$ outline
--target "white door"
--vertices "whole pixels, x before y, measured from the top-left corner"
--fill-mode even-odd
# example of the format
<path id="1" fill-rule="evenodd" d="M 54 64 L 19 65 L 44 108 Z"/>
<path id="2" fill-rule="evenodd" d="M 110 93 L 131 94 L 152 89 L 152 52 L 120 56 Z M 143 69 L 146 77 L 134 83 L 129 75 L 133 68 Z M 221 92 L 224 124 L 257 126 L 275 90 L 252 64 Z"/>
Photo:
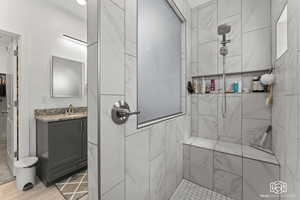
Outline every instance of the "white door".
<path id="1" fill-rule="evenodd" d="M 17 49 L 17 40 L 14 39 L 13 38 L 9 48 L 9 54 L 7 76 L 7 85 L 6 83 L 7 91 L 7 145 L 7 159 L 8 165 L 13 174 L 15 175 L 14 165 L 15 159 L 16 161 L 15 152 L 17 152 L 18 151 L 17 146 L 17 105 L 16 107 L 15 103 L 17 100 L 17 80 L 16 76 L 17 72 L 17 61 L 18 57 L 14 54 Z"/>

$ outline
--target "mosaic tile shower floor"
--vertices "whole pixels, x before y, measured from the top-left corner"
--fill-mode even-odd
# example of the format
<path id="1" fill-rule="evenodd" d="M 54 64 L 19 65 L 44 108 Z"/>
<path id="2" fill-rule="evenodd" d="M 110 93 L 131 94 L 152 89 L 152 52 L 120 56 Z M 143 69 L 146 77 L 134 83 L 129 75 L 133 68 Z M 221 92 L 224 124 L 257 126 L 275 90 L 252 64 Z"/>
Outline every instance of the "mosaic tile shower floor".
<path id="1" fill-rule="evenodd" d="M 170 200 L 234 200 L 230 198 L 202 187 L 189 181 L 185 180 L 183 180 L 174 193 Z"/>

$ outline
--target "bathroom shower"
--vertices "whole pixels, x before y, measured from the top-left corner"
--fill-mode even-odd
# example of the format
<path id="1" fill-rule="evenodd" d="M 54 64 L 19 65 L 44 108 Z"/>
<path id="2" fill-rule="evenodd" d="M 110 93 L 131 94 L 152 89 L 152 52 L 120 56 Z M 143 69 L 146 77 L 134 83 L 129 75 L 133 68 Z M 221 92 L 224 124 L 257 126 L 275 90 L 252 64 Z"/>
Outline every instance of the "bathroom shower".
<path id="1" fill-rule="evenodd" d="M 221 24 L 223 25 L 219 25 L 217 29 L 218 35 L 221 35 L 222 37 L 221 43 L 219 44 L 223 45 L 220 47 L 220 55 L 224 56 L 223 57 L 223 68 L 222 72 L 223 76 L 222 75 L 223 81 L 223 92 L 222 90 L 223 95 L 222 108 L 222 114 L 224 119 L 226 116 L 227 109 L 226 94 L 226 57 L 228 54 L 228 48 L 226 45 L 232 41 L 226 38 L 226 34 L 230 33 L 231 31 L 231 26 L 226 24 Z"/>

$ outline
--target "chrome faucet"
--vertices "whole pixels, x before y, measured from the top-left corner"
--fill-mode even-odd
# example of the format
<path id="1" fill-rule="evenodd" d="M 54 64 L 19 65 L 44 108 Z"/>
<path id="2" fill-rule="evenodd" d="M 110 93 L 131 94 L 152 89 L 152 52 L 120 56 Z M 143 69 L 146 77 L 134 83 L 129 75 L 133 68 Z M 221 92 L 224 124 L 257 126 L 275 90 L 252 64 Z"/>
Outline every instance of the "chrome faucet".
<path id="1" fill-rule="evenodd" d="M 66 114 L 70 114 L 74 113 L 74 108 L 72 104 L 70 104 L 68 108 L 66 110 Z"/>

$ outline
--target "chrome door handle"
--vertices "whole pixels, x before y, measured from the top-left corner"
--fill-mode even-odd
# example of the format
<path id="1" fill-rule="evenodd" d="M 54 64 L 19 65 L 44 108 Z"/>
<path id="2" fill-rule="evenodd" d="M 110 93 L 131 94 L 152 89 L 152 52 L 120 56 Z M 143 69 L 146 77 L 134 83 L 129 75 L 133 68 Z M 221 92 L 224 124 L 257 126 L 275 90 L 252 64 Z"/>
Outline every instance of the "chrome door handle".
<path id="1" fill-rule="evenodd" d="M 113 107 L 111 111 L 111 117 L 114 123 L 115 122 L 117 124 L 123 124 L 127 122 L 129 117 L 133 115 L 139 115 L 140 113 L 139 111 L 133 112 L 131 112 L 129 106 L 125 101 L 121 100 L 117 102 L 116 102 Z"/>

